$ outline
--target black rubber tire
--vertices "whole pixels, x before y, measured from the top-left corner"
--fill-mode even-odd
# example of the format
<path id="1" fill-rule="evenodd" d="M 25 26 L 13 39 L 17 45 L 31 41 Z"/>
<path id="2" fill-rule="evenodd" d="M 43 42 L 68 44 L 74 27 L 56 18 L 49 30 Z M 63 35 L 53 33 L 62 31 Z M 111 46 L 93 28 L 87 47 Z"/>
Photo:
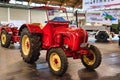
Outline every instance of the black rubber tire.
<path id="1" fill-rule="evenodd" d="M 53 48 L 49 50 L 48 53 L 47 58 L 50 69 L 50 71 L 54 74 L 58 76 L 62 76 L 66 71 L 68 67 L 68 63 L 67 58 L 65 54 L 65 53 L 62 48 Z M 59 57 L 61 61 L 61 68 L 57 71 L 54 70 L 51 66 L 50 61 L 50 57 L 53 52 L 57 53 L 57 54 Z"/>
<path id="2" fill-rule="evenodd" d="M 39 59 L 40 51 L 41 44 L 41 40 L 40 37 L 41 39 L 40 35 L 36 34 L 31 34 L 28 30 L 27 28 L 23 28 L 22 32 L 21 33 L 20 45 L 20 49 L 21 55 L 22 56 L 24 61 L 30 64 L 36 63 L 34 62 L 37 61 Z M 22 39 L 24 35 L 27 35 L 30 41 L 30 50 L 28 55 L 25 55 L 22 49 Z"/>
<path id="3" fill-rule="evenodd" d="M 101 31 L 94 37 L 98 40 L 96 41 L 104 42 L 108 40 L 106 39 L 110 37 L 108 35 L 105 31 Z"/>
<path id="4" fill-rule="evenodd" d="M 0 37 L 1 41 L 1 46 L 7 48 L 10 46 L 11 40 L 11 35 L 9 34 L 4 30 L 2 30 L 1 35 L 4 34 L 5 34 L 6 38 L 6 40 L 5 44 L 2 43 L 2 39 Z"/>
<path id="5" fill-rule="evenodd" d="M 95 57 L 96 58 L 94 63 L 92 65 L 88 65 L 84 60 L 83 58 L 85 57 L 83 57 L 84 55 L 81 56 L 81 60 L 83 64 L 86 68 L 90 70 L 94 70 L 96 68 L 100 65 L 102 60 L 101 53 L 97 47 L 93 45 L 90 45 L 89 50 L 89 51 L 94 53 Z M 86 54 L 86 56 L 87 56 L 87 55 Z"/>

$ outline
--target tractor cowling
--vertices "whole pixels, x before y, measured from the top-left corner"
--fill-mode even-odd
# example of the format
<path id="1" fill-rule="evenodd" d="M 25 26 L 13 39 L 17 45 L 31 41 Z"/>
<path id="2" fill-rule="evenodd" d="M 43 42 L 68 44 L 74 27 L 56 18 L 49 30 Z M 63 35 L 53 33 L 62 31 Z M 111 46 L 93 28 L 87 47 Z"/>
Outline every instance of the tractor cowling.
<path id="1" fill-rule="evenodd" d="M 59 29 L 60 28 L 57 29 L 55 34 L 57 34 L 62 35 L 62 39 L 60 38 L 62 41 L 60 41 L 58 38 L 59 42 L 61 42 L 63 46 L 65 46 L 65 48 L 68 48 L 72 51 L 77 51 L 81 48 L 80 47 L 83 43 L 87 43 L 88 39 L 88 35 L 86 31 L 84 29 L 80 28 L 69 28 Z"/>
<path id="2" fill-rule="evenodd" d="M 51 72 L 56 75 L 61 76 L 66 72 L 68 65 L 67 57 L 72 57 L 75 59 L 80 59 L 81 57 L 81 60 L 84 66 L 88 69 L 92 70 L 96 68 L 100 65 L 101 61 L 101 54 L 98 48 L 93 45 L 88 45 L 90 44 L 85 45 L 86 42 L 87 44 L 88 39 L 88 35 L 86 31 L 84 29 L 78 28 L 70 28 L 69 25 L 68 21 L 59 20 L 55 18 L 53 19 L 55 20 L 50 21 L 49 18 L 47 24 L 42 28 L 41 28 L 38 26 L 32 26 L 33 24 L 22 26 L 20 29 L 21 36 L 20 43 L 21 46 L 20 47 L 21 56 L 22 56 L 24 61 L 30 64 L 32 64 L 36 61 L 38 60 L 40 54 L 40 50 L 47 50 L 46 60 L 47 60 Z M 57 9 L 59 8 L 50 7 L 44 6 L 46 7 L 38 7 L 41 9 L 47 9 L 46 14 L 48 10 L 54 9 L 61 10 L 61 9 L 61 8 Z M 65 10 L 66 9 L 62 9 L 63 10 Z"/>

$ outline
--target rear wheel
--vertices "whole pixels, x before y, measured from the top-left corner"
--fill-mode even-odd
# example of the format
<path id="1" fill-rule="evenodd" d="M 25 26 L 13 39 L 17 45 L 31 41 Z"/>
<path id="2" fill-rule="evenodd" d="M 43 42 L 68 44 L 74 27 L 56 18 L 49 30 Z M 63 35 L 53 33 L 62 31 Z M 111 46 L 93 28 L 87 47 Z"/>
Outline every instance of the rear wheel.
<path id="1" fill-rule="evenodd" d="M 7 48 L 10 46 L 11 39 L 11 35 L 9 34 L 4 30 L 2 30 L 1 35 L 1 46 Z"/>
<path id="2" fill-rule="evenodd" d="M 53 49 L 49 50 L 47 58 L 50 69 L 51 72 L 56 75 L 60 76 L 64 74 L 66 72 L 68 65 L 67 59 L 64 51 L 60 48 L 51 48 Z"/>
<path id="3" fill-rule="evenodd" d="M 102 57 L 101 59 L 101 54 L 98 48 L 92 45 L 91 45 L 89 49 L 89 54 L 85 55 L 82 55 L 81 60 L 84 66 L 88 69 L 92 70 L 96 68 L 101 64 L 101 61 Z"/>
<path id="4" fill-rule="evenodd" d="M 20 49 L 21 55 L 22 56 L 24 61 L 31 64 L 35 62 L 39 57 L 40 53 L 40 45 L 41 47 L 40 35 L 35 34 L 31 34 L 28 30 L 27 28 L 24 28 L 21 33 L 20 45 Z"/>

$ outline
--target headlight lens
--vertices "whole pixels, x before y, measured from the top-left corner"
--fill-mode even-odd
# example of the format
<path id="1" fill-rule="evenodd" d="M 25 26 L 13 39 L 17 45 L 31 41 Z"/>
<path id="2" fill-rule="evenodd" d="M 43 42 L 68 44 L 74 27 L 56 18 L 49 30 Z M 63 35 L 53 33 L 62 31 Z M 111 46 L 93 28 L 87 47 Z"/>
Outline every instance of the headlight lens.
<path id="1" fill-rule="evenodd" d="M 88 43 L 83 43 L 79 46 L 82 47 L 86 47 Z"/>
<path id="2" fill-rule="evenodd" d="M 68 46 L 66 43 L 64 46 L 67 50 Z"/>

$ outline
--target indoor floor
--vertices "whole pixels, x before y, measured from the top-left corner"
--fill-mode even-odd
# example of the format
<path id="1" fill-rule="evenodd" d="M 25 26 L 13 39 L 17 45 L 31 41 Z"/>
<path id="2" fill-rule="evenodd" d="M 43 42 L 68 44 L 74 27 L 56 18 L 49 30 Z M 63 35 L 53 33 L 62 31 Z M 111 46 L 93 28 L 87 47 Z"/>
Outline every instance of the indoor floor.
<path id="1" fill-rule="evenodd" d="M 92 44 L 96 45 L 100 50 L 102 54 L 102 62 L 100 66 L 96 69 L 94 71 L 90 71 L 86 70 L 84 66 L 82 64 L 79 58 L 75 60 L 71 58 L 68 58 L 69 65 L 66 73 L 61 77 L 56 76 L 50 73 L 49 68 L 45 58 L 46 52 L 47 51 L 41 51 L 41 54 L 39 59 L 36 63 L 36 64 L 31 65 L 24 62 L 22 59 L 19 49 L 19 44 L 11 45 L 10 48 L 4 48 L 0 46 L 0 80 L 120 80 L 120 47 L 118 45 L 117 40 L 113 40 L 112 43 L 108 42 L 103 43 L 95 42 L 95 39 L 89 38 L 89 42 Z"/>

